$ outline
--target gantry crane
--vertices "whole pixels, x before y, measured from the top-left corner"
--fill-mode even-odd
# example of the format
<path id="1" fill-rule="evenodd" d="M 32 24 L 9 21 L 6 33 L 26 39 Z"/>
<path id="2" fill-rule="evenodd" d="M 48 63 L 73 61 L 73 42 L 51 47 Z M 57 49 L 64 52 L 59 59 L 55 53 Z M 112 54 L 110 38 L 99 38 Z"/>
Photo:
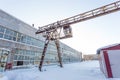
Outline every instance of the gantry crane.
<path id="1" fill-rule="evenodd" d="M 118 1 L 117 1 L 113 3 L 97 8 L 83 13 L 81 14 L 76 15 L 69 18 L 67 18 L 63 20 L 58 21 L 51 24 L 45 25 L 47 26 L 39 27 L 39 28 L 36 33 L 36 34 L 40 34 L 42 33 L 45 38 L 46 38 L 44 47 L 41 58 L 39 66 L 39 70 L 41 71 L 44 60 L 45 55 L 49 42 L 50 40 L 51 42 L 51 40 L 55 42 L 57 50 L 59 62 L 58 60 L 59 64 L 60 62 L 60 67 L 63 67 L 62 63 L 61 54 L 60 48 L 59 39 L 63 39 L 72 37 L 72 30 L 70 25 L 80 22 L 94 18 L 108 14 L 113 12 L 118 11 L 120 10 L 120 0 Z"/>

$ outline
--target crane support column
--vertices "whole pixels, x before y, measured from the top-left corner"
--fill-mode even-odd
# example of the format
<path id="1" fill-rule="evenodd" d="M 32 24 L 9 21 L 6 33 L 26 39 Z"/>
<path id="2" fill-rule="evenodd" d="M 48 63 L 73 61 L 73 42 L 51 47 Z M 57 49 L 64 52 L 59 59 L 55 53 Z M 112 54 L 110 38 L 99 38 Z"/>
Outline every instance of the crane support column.
<path id="1" fill-rule="evenodd" d="M 44 60 L 45 54 L 47 50 L 48 45 L 50 40 L 50 38 L 49 34 L 48 34 L 45 41 L 44 47 L 41 58 L 39 66 L 39 70 L 42 71 L 42 67 Z"/>
<path id="2" fill-rule="evenodd" d="M 61 53 L 60 48 L 59 39 L 56 39 L 55 42 L 57 50 L 58 56 L 58 62 L 60 63 L 60 67 L 63 67 L 62 62 Z"/>

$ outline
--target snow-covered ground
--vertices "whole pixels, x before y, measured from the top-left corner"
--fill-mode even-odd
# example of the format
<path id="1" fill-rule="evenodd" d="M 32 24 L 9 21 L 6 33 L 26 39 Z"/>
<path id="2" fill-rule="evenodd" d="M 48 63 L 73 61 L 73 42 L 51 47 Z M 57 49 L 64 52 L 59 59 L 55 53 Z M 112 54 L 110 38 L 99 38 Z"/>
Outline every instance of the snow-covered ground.
<path id="1" fill-rule="evenodd" d="M 74 63 L 68 64 L 64 64 L 64 66 L 65 67 L 61 68 L 60 67 L 56 65 L 52 66 L 44 66 L 43 68 L 43 72 L 40 72 L 37 67 L 35 67 L 28 69 L 20 69 L 9 71 L 5 71 L 7 72 L 1 73 L 1 75 L 0 80 L 120 80 L 120 78 L 109 78 L 109 79 L 105 77 L 101 71 L 100 72 L 99 66 L 99 62 L 97 61 L 84 61 L 86 62 Z"/>

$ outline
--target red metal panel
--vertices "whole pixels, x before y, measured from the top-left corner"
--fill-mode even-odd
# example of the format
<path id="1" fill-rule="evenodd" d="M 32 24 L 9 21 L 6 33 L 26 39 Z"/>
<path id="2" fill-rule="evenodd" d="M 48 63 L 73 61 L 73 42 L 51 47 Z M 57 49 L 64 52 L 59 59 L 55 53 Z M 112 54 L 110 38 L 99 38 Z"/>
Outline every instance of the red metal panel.
<path id="1" fill-rule="evenodd" d="M 110 64 L 109 57 L 107 51 L 103 51 L 103 53 L 105 61 L 107 72 L 108 78 L 113 78 L 112 72 Z"/>

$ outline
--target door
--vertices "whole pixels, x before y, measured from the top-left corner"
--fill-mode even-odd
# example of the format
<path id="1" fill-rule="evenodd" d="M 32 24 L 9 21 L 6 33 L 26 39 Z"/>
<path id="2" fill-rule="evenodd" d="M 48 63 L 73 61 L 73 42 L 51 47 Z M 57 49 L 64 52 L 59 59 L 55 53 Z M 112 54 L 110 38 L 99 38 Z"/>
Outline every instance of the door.
<path id="1" fill-rule="evenodd" d="M 17 66 L 22 66 L 23 65 L 23 61 L 17 61 Z"/>

